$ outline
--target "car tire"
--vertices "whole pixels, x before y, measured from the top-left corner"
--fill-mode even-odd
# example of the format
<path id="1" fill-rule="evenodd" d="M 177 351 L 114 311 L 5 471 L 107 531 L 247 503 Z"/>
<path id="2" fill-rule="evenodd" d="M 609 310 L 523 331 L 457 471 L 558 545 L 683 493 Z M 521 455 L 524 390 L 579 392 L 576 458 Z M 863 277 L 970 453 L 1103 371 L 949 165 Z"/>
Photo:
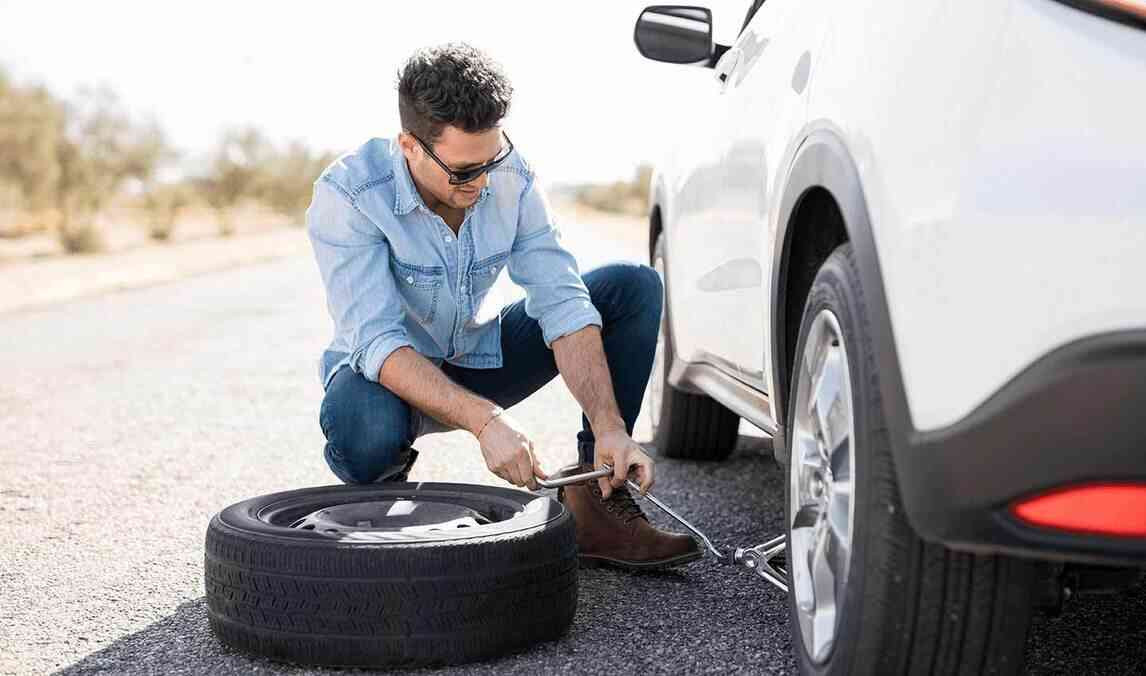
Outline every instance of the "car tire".
<path id="1" fill-rule="evenodd" d="M 387 482 L 307 488 L 257 497 L 230 506 L 211 519 L 206 535 L 205 582 L 210 627 L 225 644 L 277 660 L 308 665 L 394 667 L 454 664 L 501 656 L 562 635 L 571 625 L 577 605 L 577 551 L 572 516 L 560 502 L 515 489 L 461 484 Z M 440 514 L 420 524 L 410 521 L 418 513 Z"/>
<path id="2" fill-rule="evenodd" d="M 717 401 L 705 395 L 687 392 L 673 387 L 668 380 L 674 354 L 671 332 L 669 290 L 665 244 L 666 236 L 659 234 L 653 248 L 653 266 L 661 275 L 665 293 L 657 353 L 651 378 L 655 379 L 654 388 L 659 386 L 659 393 L 655 393 L 650 404 L 656 410 L 652 412 L 653 443 L 661 454 L 670 458 L 693 460 L 723 460 L 730 455 L 737 441 L 740 419 L 738 415 Z"/>
<path id="3" fill-rule="evenodd" d="M 816 275 L 803 314 L 793 368 L 792 397 L 787 416 L 791 450 L 785 494 L 788 552 L 789 612 L 797 661 L 804 674 L 1020 673 L 1031 613 L 1035 564 L 1013 557 L 964 554 L 920 539 L 908 524 L 901 500 L 882 405 L 868 312 L 852 248 L 846 243 L 834 251 Z"/>

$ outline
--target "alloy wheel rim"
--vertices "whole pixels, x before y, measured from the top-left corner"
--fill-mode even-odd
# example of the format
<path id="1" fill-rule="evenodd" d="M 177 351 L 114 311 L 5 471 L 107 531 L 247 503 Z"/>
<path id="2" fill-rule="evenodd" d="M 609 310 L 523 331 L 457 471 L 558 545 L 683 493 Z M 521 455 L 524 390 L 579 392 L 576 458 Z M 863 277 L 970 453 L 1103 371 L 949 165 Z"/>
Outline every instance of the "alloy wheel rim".
<path id="1" fill-rule="evenodd" d="M 848 357 L 838 320 L 830 310 L 824 309 L 813 320 L 798 367 L 790 468 L 790 530 L 788 552 L 793 581 L 792 589 L 805 650 L 814 661 L 823 662 L 831 653 L 840 622 L 839 606 L 844 598 L 851 555 L 854 518 L 854 483 L 855 467 L 853 402 Z"/>

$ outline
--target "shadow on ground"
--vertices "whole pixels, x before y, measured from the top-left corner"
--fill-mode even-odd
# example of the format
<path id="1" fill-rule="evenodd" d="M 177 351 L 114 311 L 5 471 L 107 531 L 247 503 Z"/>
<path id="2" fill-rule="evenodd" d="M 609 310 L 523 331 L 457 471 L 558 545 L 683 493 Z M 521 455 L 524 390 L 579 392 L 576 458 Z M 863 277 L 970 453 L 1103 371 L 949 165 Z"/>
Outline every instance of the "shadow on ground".
<path id="1" fill-rule="evenodd" d="M 708 557 L 685 568 L 661 573 L 634 574 L 604 569 L 580 570 L 580 600 L 573 626 L 564 638 L 492 661 L 435 670 L 445 674 L 627 673 L 793 673 L 785 601 L 775 589 L 741 571 L 723 568 Z M 768 454 L 767 440 L 744 436 L 730 459 L 721 463 L 699 463 L 659 459 L 656 494 L 709 535 L 718 544 L 755 544 L 780 531 L 781 522 L 782 476 Z M 1146 662 L 1146 588 L 1116 597 L 1083 598 L 1068 606 L 1062 617 L 1038 621 L 1032 632 L 1028 661 L 1032 673 L 1129 673 Z M 58 672 L 70 675 L 96 672 L 177 674 L 320 673 L 364 672 L 360 670 L 316 670 L 275 662 L 233 650 L 222 644 L 209 630 L 205 598 L 183 603 L 172 615 L 101 650 Z M 648 503 L 642 503 L 656 525 L 682 531 Z"/>

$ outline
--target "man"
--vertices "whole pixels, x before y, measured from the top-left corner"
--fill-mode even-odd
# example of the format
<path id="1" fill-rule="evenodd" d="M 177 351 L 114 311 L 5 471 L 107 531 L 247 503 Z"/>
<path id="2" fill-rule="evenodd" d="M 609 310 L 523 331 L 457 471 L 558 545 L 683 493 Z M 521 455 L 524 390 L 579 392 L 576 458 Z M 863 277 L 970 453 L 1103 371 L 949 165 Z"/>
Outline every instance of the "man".
<path id="1" fill-rule="evenodd" d="M 406 479 L 417 453 L 410 445 L 420 434 L 454 428 L 474 434 L 489 470 L 513 485 L 537 489 L 536 477 L 549 478 L 539 465 L 524 427 L 505 411 L 560 373 L 584 412 L 578 437 L 579 469 L 586 472 L 607 462 L 615 468 L 612 476 L 560 490 L 559 497 L 574 517 L 582 562 L 643 569 L 673 566 L 699 558 L 700 550 L 692 537 L 655 530 L 625 487 L 626 476 L 635 469 L 643 493 L 654 484 L 654 462 L 630 437 L 651 369 L 662 304 L 662 286 L 658 274 L 646 265 L 612 264 L 579 274 L 575 258 L 559 244 L 553 217 L 532 172 L 499 124 L 509 109 L 512 87 L 498 65 L 468 44 L 451 44 L 417 51 L 398 73 L 399 111 L 403 131 L 393 140 L 374 138 L 336 160 L 316 181 L 307 222 L 336 335 L 320 361 L 325 394 L 320 413 L 327 462 L 336 476 L 347 484 Z M 486 300 L 501 269 L 526 291 L 525 299 L 499 309 Z"/>

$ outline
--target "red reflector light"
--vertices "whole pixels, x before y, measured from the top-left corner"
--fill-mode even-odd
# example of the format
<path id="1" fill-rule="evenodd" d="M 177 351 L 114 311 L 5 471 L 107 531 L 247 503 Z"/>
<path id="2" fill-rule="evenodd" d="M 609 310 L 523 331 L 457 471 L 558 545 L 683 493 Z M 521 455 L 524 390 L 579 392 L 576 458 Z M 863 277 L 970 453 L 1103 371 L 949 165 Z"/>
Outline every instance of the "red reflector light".
<path id="1" fill-rule="evenodd" d="M 1146 537 L 1146 485 L 1126 484 L 1096 484 L 1057 490 L 1016 503 L 1011 510 L 1020 519 L 1032 525 L 1061 530 L 1106 535 L 1130 537 Z"/>

